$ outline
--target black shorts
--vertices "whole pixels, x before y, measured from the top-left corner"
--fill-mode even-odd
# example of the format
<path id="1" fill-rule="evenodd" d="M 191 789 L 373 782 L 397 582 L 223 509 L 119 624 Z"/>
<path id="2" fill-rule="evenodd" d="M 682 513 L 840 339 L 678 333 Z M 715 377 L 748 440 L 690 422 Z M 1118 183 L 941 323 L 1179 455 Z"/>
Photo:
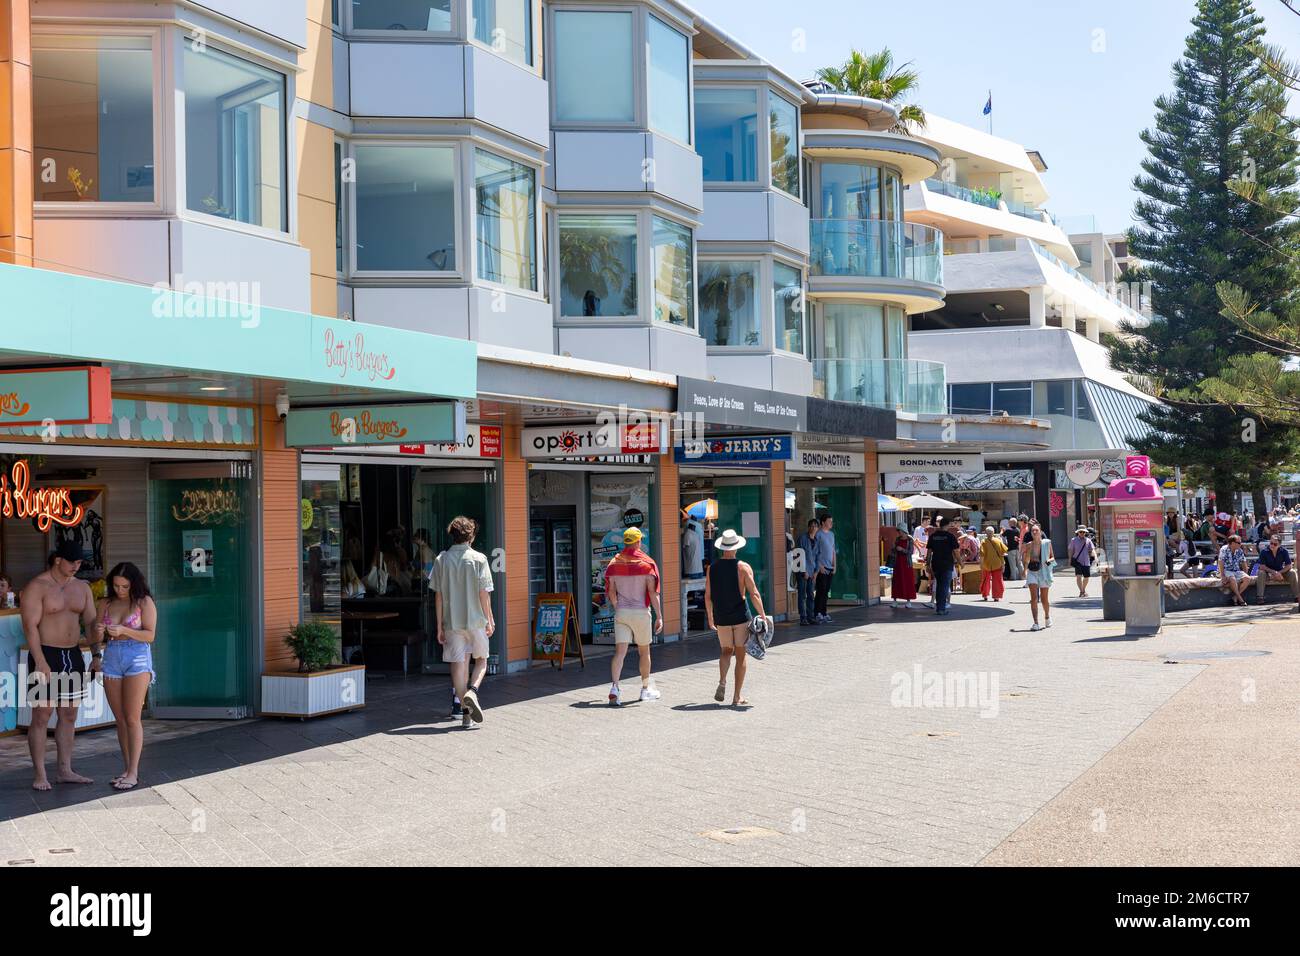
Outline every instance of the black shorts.
<path id="1" fill-rule="evenodd" d="M 1072 560 L 1071 564 L 1074 569 L 1076 575 L 1086 578 L 1090 578 L 1091 566 L 1082 564 L 1076 560 Z"/>
<path id="2" fill-rule="evenodd" d="M 36 671 L 31 652 L 28 652 L 27 669 L 27 690 L 29 703 L 46 704 L 52 701 L 62 704 L 75 704 L 87 696 L 92 675 L 87 670 L 82 651 L 79 647 L 59 648 L 42 645 L 41 650 L 51 672 L 51 679 L 48 685 L 37 681 L 35 675 Z"/>

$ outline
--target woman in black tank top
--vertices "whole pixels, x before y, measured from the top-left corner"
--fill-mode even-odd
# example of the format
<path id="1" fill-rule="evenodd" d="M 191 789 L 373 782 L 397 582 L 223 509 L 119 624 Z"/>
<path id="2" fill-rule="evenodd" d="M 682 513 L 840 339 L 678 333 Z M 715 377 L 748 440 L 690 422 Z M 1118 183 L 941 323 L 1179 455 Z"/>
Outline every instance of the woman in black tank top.
<path id="1" fill-rule="evenodd" d="M 709 570 L 709 585 L 713 608 L 714 623 L 721 626 L 731 626 L 749 623 L 749 615 L 741 589 L 739 578 L 739 560 L 719 558 L 711 563 Z"/>

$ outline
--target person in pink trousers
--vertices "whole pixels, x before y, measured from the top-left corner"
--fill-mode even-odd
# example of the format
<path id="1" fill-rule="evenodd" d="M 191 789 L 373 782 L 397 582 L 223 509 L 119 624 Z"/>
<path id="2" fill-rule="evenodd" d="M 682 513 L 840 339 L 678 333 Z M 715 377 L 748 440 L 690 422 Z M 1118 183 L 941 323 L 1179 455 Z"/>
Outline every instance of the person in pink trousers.
<path id="1" fill-rule="evenodd" d="M 980 543 L 981 589 L 982 601 L 988 601 L 991 593 L 993 602 L 999 602 L 1004 594 L 1003 572 L 1007 546 L 993 526 L 988 526 Z"/>

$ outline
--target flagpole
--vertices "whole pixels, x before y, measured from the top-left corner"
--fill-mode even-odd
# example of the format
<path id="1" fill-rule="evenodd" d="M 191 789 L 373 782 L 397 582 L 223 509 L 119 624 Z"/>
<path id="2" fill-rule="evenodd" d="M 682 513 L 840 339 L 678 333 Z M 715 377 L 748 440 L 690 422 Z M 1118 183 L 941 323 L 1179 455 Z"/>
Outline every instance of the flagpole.
<path id="1" fill-rule="evenodd" d="M 988 131 L 991 136 L 993 131 L 992 116 L 992 109 L 990 108 L 989 112 L 988 125 Z M 989 97 L 988 101 L 991 107 L 991 88 L 989 91 Z"/>

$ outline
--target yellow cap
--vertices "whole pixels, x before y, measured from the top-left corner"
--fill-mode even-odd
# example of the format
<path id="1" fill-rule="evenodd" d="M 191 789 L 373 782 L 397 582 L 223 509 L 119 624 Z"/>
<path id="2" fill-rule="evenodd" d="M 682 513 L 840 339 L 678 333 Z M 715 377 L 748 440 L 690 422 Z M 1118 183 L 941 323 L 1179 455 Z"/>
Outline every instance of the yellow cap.
<path id="1" fill-rule="evenodd" d="M 639 528 L 635 527 L 628 527 L 623 534 L 623 542 L 628 545 L 638 543 L 642 540 L 643 535 Z"/>

